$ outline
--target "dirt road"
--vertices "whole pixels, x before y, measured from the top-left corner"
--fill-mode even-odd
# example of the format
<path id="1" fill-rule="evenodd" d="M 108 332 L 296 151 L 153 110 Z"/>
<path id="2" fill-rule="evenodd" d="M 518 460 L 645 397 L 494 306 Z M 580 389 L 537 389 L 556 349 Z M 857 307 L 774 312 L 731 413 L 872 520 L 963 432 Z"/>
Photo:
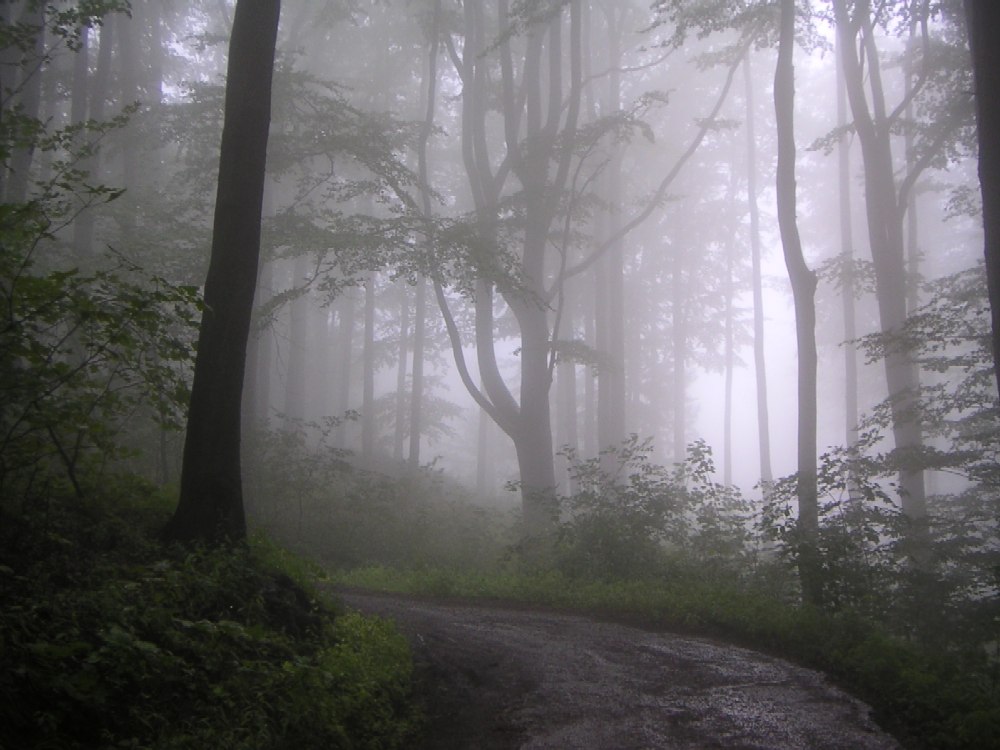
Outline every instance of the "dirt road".
<path id="1" fill-rule="evenodd" d="M 661 633 L 569 615 L 350 592 L 336 592 L 348 607 L 394 619 L 412 643 L 431 726 L 426 748 L 488 750 L 513 748 L 575 750 L 704 749 L 813 750 L 886 750 L 900 746 L 872 723 L 866 706 L 832 686 L 822 675 L 763 654 L 705 640 Z"/>

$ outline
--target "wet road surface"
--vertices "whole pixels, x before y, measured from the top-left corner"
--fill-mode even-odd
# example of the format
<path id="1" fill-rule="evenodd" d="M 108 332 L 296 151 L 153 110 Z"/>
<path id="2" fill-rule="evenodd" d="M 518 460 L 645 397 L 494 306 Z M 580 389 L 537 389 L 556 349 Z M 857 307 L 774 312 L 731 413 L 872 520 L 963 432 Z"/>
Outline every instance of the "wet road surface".
<path id="1" fill-rule="evenodd" d="M 505 750 L 509 748 L 576 750 L 708 750 L 895 750 L 901 747 L 873 723 L 866 706 L 830 684 L 824 676 L 773 657 L 729 645 L 562 614 L 468 604 L 456 604 L 409 597 L 338 591 L 335 595 L 350 608 L 395 619 L 412 644 L 430 724 L 426 749 Z"/>

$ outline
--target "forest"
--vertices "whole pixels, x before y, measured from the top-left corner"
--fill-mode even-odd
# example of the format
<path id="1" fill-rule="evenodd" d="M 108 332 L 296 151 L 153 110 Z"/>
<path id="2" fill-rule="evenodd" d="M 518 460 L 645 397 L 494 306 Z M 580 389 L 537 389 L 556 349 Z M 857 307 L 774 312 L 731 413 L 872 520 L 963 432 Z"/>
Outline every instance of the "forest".
<path id="1" fill-rule="evenodd" d="M 1000 112 L 1000 64 L 988 34 L 1000 5 L 984 0 L 18 0 L 0 2 L 0 702 L 0 747 L 413 747 L 423 725 L 409 646 L 390 622 L 338 609 L 323 591 L 343 587 L 511 602 L 616 616 L 750 646 L 823 671 L 871 707 L 878 724 L 909 748 L 1000 748 Z"/>

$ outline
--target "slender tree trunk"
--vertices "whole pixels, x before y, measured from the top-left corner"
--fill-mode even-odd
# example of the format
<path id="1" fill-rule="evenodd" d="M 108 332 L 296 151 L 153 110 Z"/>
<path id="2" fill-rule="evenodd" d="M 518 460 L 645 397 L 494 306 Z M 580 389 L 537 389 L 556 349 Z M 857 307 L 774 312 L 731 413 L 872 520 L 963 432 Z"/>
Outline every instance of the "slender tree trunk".
<path id="1" fill-rule="evenodd" d="M 405 289 L 401 294 L 399 326 L 399 343 L 397 359 L 395 426 L 393 441 L 393 460 L 400 463 L 404 456 L 404 446 L 408 416 L 406 407 L 407 403 L 406 393 L 407 369 L 409 342 L 409 301 Z"/>
<path id="2" fill-rule="evenodd" d="M 311 302 L 308 290 L 291 300 L 288 313 L 289 326 L 288 361 L 285 385 L 284 412 L 288 429 L 296 429 L 296 425 L 306 418 L 308 398 L 307 389 L 308 354 L 310 347 L 310 328 Z M 295 289 L 307 283 L 310 270 L 310 258 L 303 253 L 295 258 L 290 281 L 290 289 Z"/>
<path id="3" fill-rule="evenodd" d="M 725 486 L 731 486 L 733 482 L 732 469 L 733 375 L 735 364 L 734 325 L 734 257 L 734 248 L 731 240 L 726 241 L 726 277 L 724 283 L 725 306 L 724 343 L 725 372 L 724 377 L 724 410 L 723 419 L 724 423 L 723 454 L 723 482 Z M 731 209 L 735 209 L 734 200 Z"/>
<path id="4" fill-rule="evenodd" d="M 494 458 L 492 454 L 492 419 L 484 409 L 479 409 L 477 444 L 477 493 L 480 498 L 485 498 L 494 495 Z"/>
<path id="5" fill-rule="evenodd" d="M 755 120 L 754 93 L 750 54 L 748 50 L 744 62 L 744 78 L 747 114 L 747 181 L 750 234 L 753 308 L 753 344 L 756 393 L 757 424 L 760 478 L 766 484 L 773 481 L 770 447 L 769 415 L 765 353 L 765 337 L 761 259 L 761 239 L 757 179 L 757 148 L 755 132 Z"/>
<path id="6" fill-rule="evenodd" d="M 596 378 L 592 367 L 587 367 L 584 373 L 584 403 L 583 414 L 582 447 L 584 457 L 589 459 L 598 455 Z M 596 323 L 595 306 L 585 304 L 583 312 L 584 324 L 584 339 L 588 347 L 592 350 L 597 350 Z M 600 287 L 600 280 L 595 276 L 593 280 L 595 289 L 594 300 L 597 296 L 596 289 Z"/>
<path id="7" fill-rule="evenodd" d="M 907 318 L 907 288 L 902 208 L 899 204 L 891 146 L 891 130 L 881 86 L 880 69 L 868 1 L 855 6 L 855 19 L 849 15 L 845 0 L 833 0 L 847 93 L 864 162 L 866 215 L 877 288 L 877 300 L 882 331 L 887 334 L 898 333 Z M 885 373 L 891 408 L 895 448 L 903 453 L 919 452 L 923 444 L 922 428 L 914 407 L 919 381 L 917 366 L 905 351 L 892 348 L 884 359 Z M 923 471 L 918 468 L 905 468 L 900 473 L 900 492 L 903 512 L 919 526 L 911 537 L 916 547 L 926 547 L 925 521 L 926 507 Z M 855 44 L 860 34 L 865 50 L 866 67 L 862 67 Z M 916 548 L 913 553 L 920 558 L 924 553 Z"/>
<path id="8" fill-rule="evenodd" d="M 432 216 L 432 206 L 428 162 L 428 145 L 433 131 L 435 119 L 442 8 L 440 0 L 435 0 L 434 4 L 424 89 L 425 93 L 425 113 L 420 135 L 418 154 L 418 176 L 421 188 L 421 208 L 425 219 L 430 220 Z M 408 459 L 409 471 L 414 472 L 419 468 L 424 384 L 424 351 L 426 340 L 426 281 L 421 277 L 417 281 L 413 343 L 413 364 L 410 407 L 410 437 Z"/>
<path id="9" fill-rule="evenodd" d="M 422 419 L 424 384 L 424 357 L 426 342 L 426 281 L 420 277 L 417 284 L 415 303 L 415 311 L 413 341 L 413 354 L 410 407 L 408 464 L 411 471 L 415 471 L 420 466 L 420 447 L 422 432 Z"/>
<path id="10" fill-rule="evenodd" d="M 90 29 L 85 26 L 80 29 L 79 46 L 73 58 L 73 79 L 70 106 L 70 119 L 73 124 L 83 124 L 87 119 L 88 115 L 90 82 L 89 65 Z M 78 258 L 83 258 L 90 254 L 90 245 L 86 242 L 85 228 L 80 226 L 80 222 L 75 222 L 73 229 L 73 244 L 75 253 Z M 76 135 L 77 145 L 82 145 L 84 134 Z"/>
<path id="11" fill-rule="evenodd" d="M 181 541 L 209 541 L 242 540 L 246 534 L 240 458 L 240 414 L 247 341 L 250 326 L 260 246 L 260 229 L 271 100 L 271 86 L 280 4 L 279 0 L 238 0 L 230 43 L 222 140 L 211 258 L 205 286 L 205 308 L 201 325 L 184 451 L 179 504 L 164 532 L 166 538 Z"/>
<path id="12" fill-rule="evenodd" d="M 376 309 L 375 288 L 375 274 L 370 272 L 365 282 L 364 331 L 363 366 L 363 386 L 361 416 L 362 437 L 361 442 L 361 458 L 364 465 L 371 466 L 374 458 L 375 435 L 374 392 L 375 370 L 375 313 Z"/>
<path id="13" fill-rule="evenodd" d="M 678 465 L 686 460 L 686 361 L 687 327 L 685 284 L 684 254 L 679 248 L 675 248 L 672 263 L 672 361 L 673 365 L 672 377 L 673 459 Z"/>
<path id="14" fill-rule="evenodd" d="M 817 355 L 815 336 L 815 302 L 816 276 L 805 263 L 797 226 L 794 123 L 794 75 L 793 56 L 794 48 L 795 0 L 781 0 L 781 29 L 774 87 L 775 108 L 778 140 L 777 194 L 779 226 L 785 260 L 792 288 L 795 309 L 798 368 L 798 467 L 797 475 L 798 522 L 801 539 L 799 551 L 799 567 L 805 601 L 815 604 L 822 603 L 822 587 L 816 543 L 818 531 L 817 470 L 817 397 L 816 393 Z"/>
<path id="15" fill-rule="evenodd" d="M 117 16 L 117 35 L 120 58 L 118 69 L 122 106 L 127 106 L 135 103 L 141 99 L 140 84 L 140 73 L 142 69 L 140 62 L 140 56 L 143 13 L 141 3 L 133 4 L 134 12 L 132 19 L 123 13 Z M 140 182 L 139 151 L 137 123 L 133 121 L 126 126 L 122 138 L 122 175 L 125 187 L 130 191 L 136 190 Z M 131 233 L 134 229 L 134 216 L 129 212 L 127 220 L 126 232 Z"/>
<path id="16" fill-rule="evenodd" d="M 975 97 L 979 139 L 979 177 L 982 191 L 986 270 L 991 309 L 993 358 L 998 390 L 1000 395 L 1000 78 L 995 71 L 1000 70 L 1000 50 L 995 39 L 995 30 L 1000 27 L 1000 5 L 990 0 L 966 0 L 965 4 L 976 90 Z"/>
<path id="17" fill-rule="evenodd" d="M 341 298 L 338 307 L 338 340 L 336 348 L 338 355 L 335 365 L 335 417 L 341 420 L 334 433 L 334 446 L 342 450 L 348 449 L 348 425 L 347 414 L 351 407 L 351 389 L 354 354 L 354 347 L 353 343 L 356 311 L 356 294 L 354 289 L 347 289 Z"/>
<path id="18" fill-rule="evenodd" d="M 845 443 L 852 449 L 858 441 L 858 419 L 859 415 L 857 350 L 854 342 L 857 337 L 856 327 L 854 253 L 851 198 L 850 143 L 847 133 L 843 133 L 838 140 L 838 173 L 841 252 L 846 272 L 841 280 L 844 339 L 843 343 L 845 380 Z M 848 121 L 847 105 L 842 65 L 837 65 L 837 126 L 845 126 Z M 837 47 L 838 58 L 842 54 L 841 43 L 838 38 Z"/>
<path id="19" fill-rule="evenodd" d="M 576 365 L 573 361 L 560 356 L 556 369 L 556 443 L 560 450 L 567 449 L 574 454 L 578 454 L 577 399 Z M 558 477 L 561 491 L 571 494 L 575 491 L 570 475 L 572 467 L 564 457 L 560 462 Z M 564 314 L 558 340 L 567 341 L 572 339 L 574 334 L 571 314 Z M 565 307 L 567 313 L 574 305 L 575 300 L 566 300 Z"/>
<path id="20" fill-rule="evenodd" d="M 89 97 L 87 118 L 96 122 L 103 122 L 105 115 L 105 106 L 110 96 L 110 87 L 114 23 L 106 23 L 101 27 L 99 49 L 95 73 L 88 90 Z M 88 257 L 94 252 L 93 243 L 96 217 L 93 210 L 84 210 L 77 217 L 73 224 L 74 244 L 78 257 Z M 101 152 L 94 147 L 93 153 L 80 164 L 82 170 L 88 173 L 87 183 L 91 185 L 99 185 L 101 180 Z M 89 198 L 84 197 L 84 208 Z"/>
<path id="21" fill-rule="evenodd" d="M 602 265 L 606 293 L 605 328 L 606 337 L 601 348 L 607 359 L 607 366 L 601 369 L 598 387 L 598 420 L 599 446 L 602 451 L 620 446 L 626 437 L 625 412 L 626 398 L 625 387 L 624 272 L 624 240 L 620 237 L 621 221 L 620 199 L 621 195 L 621 149 L 616 147 L 607 171 L 605 199 L 608 203 L 606 226 L 607 237 L 619 237 L 608 250 Z M 619 23 L 620 9 L 614 4 L 605 6 L 607 30 L 609 69 L 605 116 L 612 116 L 621 110 L 621 91 L 620 68 L 621 64 Z M 605 470 L 610 473 L 616 468 L 614 454 L 606 453 Z"/>

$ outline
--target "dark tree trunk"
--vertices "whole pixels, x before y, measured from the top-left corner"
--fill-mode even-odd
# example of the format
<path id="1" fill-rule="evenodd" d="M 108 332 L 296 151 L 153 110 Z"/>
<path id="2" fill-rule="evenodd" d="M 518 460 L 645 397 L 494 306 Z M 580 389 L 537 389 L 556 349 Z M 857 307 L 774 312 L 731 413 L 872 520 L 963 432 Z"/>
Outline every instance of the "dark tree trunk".
<path id="1" fill-rule="evenodd" d="M 184 451 L 179 503 L 163 534 L 170 540 L 218 542 L 242 540 L 246 534 L 240 458 L 241 397 L 260 246 L 260 227 L 271 103 L 271 84 L 281 0 L 239 0 L 236 7 L 230 45 L 211 259 L 205 285 L 205 309 L 201 324 Z"/>
<path id="2" fill-rule="evenodd" d="M 966 0 L 966 12 L 976 89 L 975 94 L 979 141 L 979 175 L 982 193 L 985 240 L 985 257 L 989 295 L 992 314 L 992 340 L 995 373 L 1000 394 L 1000 75 L 1000 48 L 993 37 L 1000 22 L 1000 5 L 994 0 Z"/>
<path id="3" fill-rule="evenodd" d="M 798 521 L 800 533 L 799 566 L 804 598 L 810 603 L 818 604 L 823 600 L 816 546 L 818 526 L 817 479 L 817 398 L 816 394 L 817 362 L 814 295 L 817 283 L 816 276 L 805 264 L 797 225 L 794 123 L 794 71 L 793 60 L 794 44 L 795 0 L 782 0 L 780 41 L 774 86 L 775 108 L 778 140 L 777 193 L 777 211 L 784 256 L 792 288 L 795 312 L 798 367 L 798 468 L 797 473 Z"/>

